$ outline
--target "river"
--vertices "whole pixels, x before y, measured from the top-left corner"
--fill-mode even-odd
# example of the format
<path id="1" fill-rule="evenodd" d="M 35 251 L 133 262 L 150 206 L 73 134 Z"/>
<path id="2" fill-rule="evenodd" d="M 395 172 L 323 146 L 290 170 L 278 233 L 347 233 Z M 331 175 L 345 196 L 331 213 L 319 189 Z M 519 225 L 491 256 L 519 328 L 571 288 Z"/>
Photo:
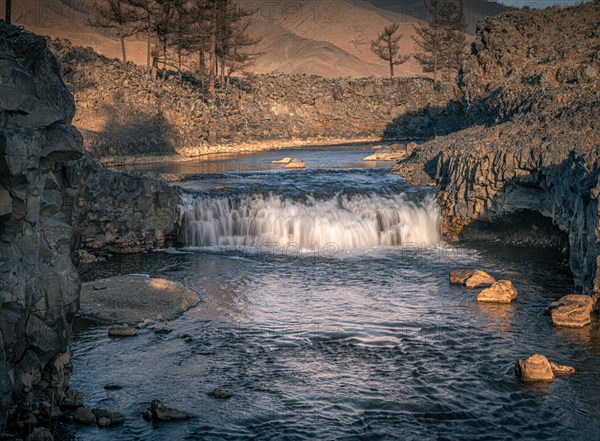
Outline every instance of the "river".
<path id="1" fill-rule="evenodd" d="M 597 325 L 578 330 L 554 329 L 543 311 L 551 300 L 573 289 L 570 274 L 564 267 L 560 253 L 545 249 L 511 247 L 501 244 L 445 244 L 440 237 L 440 212 L 428 189 L 408 187 L 399 176 L 391 174 L 392 163 L 363 163 L 370 146 L 338 146 L 216 157 L 208 161 L 131 167 L 138 171 L 189 174 L 190 178 L 182 183 L 188 192 L 183 202 L 186 247 L 143 255 L 121 256 L 83 267 L 81 275 L 85 281 L 119 274 L 142 273 L 178 281 L 200 293 L 200 303 L 168 324 L 173 333 L 158 336 L 149 329 L 130 339 L 109 339 L 104 325 L 79 319 L 72 342 L 74 372 L 70 384 L 85 393 L 87 406 L 107 408 L 125 414 L 126 424 L 115 428 L 79 427 L 65 431 L 65 439 L 98 440 L 161 440 L 284 439 L 288 440 L 416 439 L 598 439 L 600 431 L 600 351 Z M 512 305 L 477 305 L 474 292 L 448 284 L 449 270 L 473 266 L 512 279 L 520 295 Z M 516 359 L 540 352 L 553 361 L 577 367 L 574 377 L 559 377 L 551 384 L 528 386 L 519 382 L 513 371 Z M 194 415 L 189 421 L 151 425 L 140 416 L 153 398 Z M 270 162 L 287 155 L 306 161 L 306 170 L 286 171 Z M 216 400 L 206 394 L 217 387 L 234 393 L 230 400 Z M 124 389 L 106 392 L 104 383 L 119 383 Z"/>

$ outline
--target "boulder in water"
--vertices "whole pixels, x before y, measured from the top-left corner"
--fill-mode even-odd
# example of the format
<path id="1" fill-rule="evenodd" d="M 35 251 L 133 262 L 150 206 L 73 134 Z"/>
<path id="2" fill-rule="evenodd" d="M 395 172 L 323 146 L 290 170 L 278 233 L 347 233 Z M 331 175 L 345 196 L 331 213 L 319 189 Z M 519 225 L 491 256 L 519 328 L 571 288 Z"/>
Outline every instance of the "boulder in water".
<path id="1" fill-rule="evenodd" d="M 512 283 L 507 280 L 500 280 L 489 287 L 481 291 L 477 296 L 476 300 L 480 302 L 505 303 L 509 303 L 517 297 L 517 292 Z"/>
<path id="2" fill-rule="evenodd" d="M 92 409 L 84 407 L 78 407 L 74 413 L 74 417 L 75 421 L 81 424 L 87 425 L 91 425 L 96 423 L 96 417 L 93 412 Z"/>
<path id="3" fill-rule="evenodd" d="M 515 371 L 516 375 L 526 382 L 552 382 L 555 375 L 572 375 L 576 373 L 576 369 L 573 367 L 564 365 L 560 365 L 553 362 L 549 362 L 545 356 L 539 354 L 535 354 L 524 360 L 520 359 L 516 362 Z"/>
<path id="4" fill-rule="evenodd" d="M 466 282 L 468 278 L 469 278 L 474 274 L 475 270 L 454 270 L 449 273 L 450 279 L 450 283 L 453 284 L 461 285 L 465 285 Z"/>
<path id="5" fill-rule="evenodd" d="M 405 157 L 408 152 L 406 146 L 399 144 L 394 145 L 383 146 L 374 153 L 368 156 L 363 159 L 365 161 L 394 161 L 399 160 Z"/>
<path id="6" fill-rule="evenodd" d="M 552 382 L 554 379 L 554 374 L 549 362 L 545 356 L 539 354 L 535 354 L 525 359 L 518 359 L 515 366 L 515 374 L 525 382 Z"/>
<path id="7" fill-rule="evenodd" d="M 494 278 L 487 273 L 483 271 L 479 270 L 475 270 L 471 276 L 466 280 L 465 285 L 468 289 L 484 288 L 492 285 L 496 282 Z"/>
<path id="8" fill-rule="evenodd" d="M 289 163 L 284 166 L 285 169 L 303 169 L 305 168 L 305 164 L 303 161 L 293 158 Z"/>
<path id="9" fill-rule="evenodd" d="M 149 412 L 145 414 L 145 418 L 154 421 L 171 421 L 191 419 L 191 415 L 173 408 L 170 408 L 164 405 L 161 401 L 157 400 L 153 400 L 150 405 Z"/>
<path id="10" fill-rule="evenodd" d="M 233 397 L 233 393 L 227 390 L 219 389 L 215 389 L 207 394 L 212 398 L 223 399 L 228 399 L 232 397 Z"/>
<path id="11" fill-rule="evenodd" d="M 550 315 L 553 326 L 558 327 L 565 327 L 578 328 L 583 327 L 591 323 L 591 313 L 596 302 L 595 298 L 591 296 L 578 294 L 569 294 L 552 303 L 546 308 L 545 313 Z"/>

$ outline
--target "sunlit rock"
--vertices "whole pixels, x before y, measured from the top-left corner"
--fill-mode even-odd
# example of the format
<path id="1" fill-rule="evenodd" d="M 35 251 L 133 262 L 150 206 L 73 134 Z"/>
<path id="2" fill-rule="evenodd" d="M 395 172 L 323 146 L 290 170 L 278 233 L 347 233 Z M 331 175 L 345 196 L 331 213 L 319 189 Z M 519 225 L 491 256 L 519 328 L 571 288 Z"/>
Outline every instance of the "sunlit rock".
<path id="1" fill-rule="evenodd" d="M 475 270 L 471 276 L 466 280 L 465 285 L 468 289 L 472 289 L 488 287 L 492 285 L 496 282 L 494 278 L 487 273 L 483 271 L 479 270 Z"/>
<path id="2" fill-rule="evenodd" d="M 546 308 L 545 313 L 551 316 L 552 324 L 557 327 L 568 327 L 577 328 L 585 326 L 591 323 L 591 313 L 597 300 L 592 296 L 577 294 L 569 294 L 552 303 Z"/>
<path id="3" fill-rule="evenodd" d="M 554 374 L 549 362 L 545 356 L 539 354 L 535 354 L 525 359 L 521 359 L 517 360 L 515 368 L 515 374 L 525 382 L 552 382 L 554 379 Z"/>
<path id="4" fill-rule="evenodd" d="M 477 296 L 476 300 L 480 302 L 505 303 L 509 303 L 517 298 L 517 292 L 512 283 L 507 280 L 500 280 L 489 287 L 481 291 Z"/>

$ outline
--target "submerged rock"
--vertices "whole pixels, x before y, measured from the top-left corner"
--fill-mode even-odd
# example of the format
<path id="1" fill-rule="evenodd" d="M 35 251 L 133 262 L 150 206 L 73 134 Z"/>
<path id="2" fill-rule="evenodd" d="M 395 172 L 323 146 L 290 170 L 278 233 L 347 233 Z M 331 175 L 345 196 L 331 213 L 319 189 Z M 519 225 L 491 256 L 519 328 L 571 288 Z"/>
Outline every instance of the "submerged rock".
<path id="1" fill-rule="evenodd" d="M 550 365 L 552 370 L 554 374 L 559 375 L 572 375 L 576 373 L 576 369 L 574 367 L 563 365 L 559 365 L 555 363 L 551 362 L 550 361 Z"/>
<path id="2" fill-rule="evenodd" d="M 517 298 L 517 292 L 512 283 L 507 280 L 500 280 L 488 288 L 481 291 L 477 296 L 476 300 L 480 302 L 505 303 L 509 303 Z"/>
<path id="3" fill-rule="evenodd" d="M 466 280 L 465 285 L 468 289 L 472 289 L 488 287 L 492 285 L 496 282 L 494 278 L 487 273 L 483 271 L 479 270 L 475 270 L 471 276 Z"/>
<path id="4" fill-rule="evenodd" d="M 232 397 L 233 397 L 233 393 L 227 390 L 218 389 L 214 389 L 214 390 L 208 393 L 208 396 L 219 399 L 228 399 Z"/>
<path id="5" fill-rule="evenodd" d="M 525 359 L 518 359 L 515 366 L 515 374 L 525 382 L 552 382 L 554 379 L 554 374 L 549 362 L 545 356 L 539 354 L 535 354 Z"/>
<path id="6" fill-rule="evenodd" d="M 123 387 L 117 384 L 109 383 L 108 383 L 103 386 L 103 388 L 106 390 L 119 390 L 123 388 Z"/>
<path id="7" fill-rule="evenodd" d="M 134 328 L 133 328 L 126 326 L 111 326 L 108 331 L 108 335 L 112 337 L 127 337 L 136 336 L 138 335 L 138 331 Z"/>
<path id="8" fill-rule="evenodd" d="M 394 145 L 390 146 L 384 146 L 380 148 L 374 153 L 368 156 L 363 159 L 365 161 L 396 161 L 402 159 L 408 155 L 409 151 L 404 145 Z"/>
<path id="9" fill-rule="evenodd" d="M 585 326 L 591 323 L 591 314 L 596 302 L 595 298 L 587 295 L 573 294 L 569 294 L 552 303 L 546 308 L 545 313 L 551 317 L 553 326 L 560 327 L 568 327 L 577 328 Z"/>
<path id="10" fill-rule="evenodd" d="M 156 421 L 171 421 L 191 419 L 191 415 L 173 408 L 170 408 L 164 405 L 165 404 L 158 400 L 153 400 L 150 405 L 149 411 L 144 416 L 144 418 L 149 420 Z"/>

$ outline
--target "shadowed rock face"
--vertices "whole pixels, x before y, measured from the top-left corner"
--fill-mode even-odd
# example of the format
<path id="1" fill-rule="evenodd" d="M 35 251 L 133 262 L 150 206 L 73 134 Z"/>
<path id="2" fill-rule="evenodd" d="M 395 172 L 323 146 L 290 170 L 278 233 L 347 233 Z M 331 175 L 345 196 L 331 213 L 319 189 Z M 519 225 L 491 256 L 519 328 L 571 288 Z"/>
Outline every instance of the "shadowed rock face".
<path id="1" fill-rule="evenodd" d="M 597 260 L 600 250 L 598 245 L 600 220 L 598 211 L 600 139 L 600 59 L 598 55 L 597 18 L 600 14 L 600 2 L 591 2 L 572 8 L 512 12 L 482 21 L 478 27 L 478 35 L 461 74 L 461 86 L 468 106 L 465 116 L 471 127 L 425 144 L 399 166 L 399 172 L 415 182 L 437 185 L 445 223 L 445 232 L 449 237 L 460 238 L 465 228 L 480 222 L 491 223 L 524 210 L 537 212 L 549 219 L 568 236 L 570 265 L 576 284 L 588 292 L 600 292 Z M 506 240 L 507 236 L 499 229 L 495 239 Z"/>
<path id="2" fill-rule="evenodd" d="M 67 384 L 70 365 L 68 342 L 72 320 L 78 309 L 80 283 L 71 261 L 70 197 L 61 177 L 61 162 L 79 158 L 83 155 L 82 138 L 70 124 L 75 112 L 74 99 L 61 79 L 57 62 L 47 48 L 45 39 L 21 31 L 0 21 L 0 116 L 1 120 L 0 143 L 0 428 L 14 407 L 28 403 L 29 411 L 34 411 L 40 399 L 45 396 L 48 400 L 59 398 Z"/>

